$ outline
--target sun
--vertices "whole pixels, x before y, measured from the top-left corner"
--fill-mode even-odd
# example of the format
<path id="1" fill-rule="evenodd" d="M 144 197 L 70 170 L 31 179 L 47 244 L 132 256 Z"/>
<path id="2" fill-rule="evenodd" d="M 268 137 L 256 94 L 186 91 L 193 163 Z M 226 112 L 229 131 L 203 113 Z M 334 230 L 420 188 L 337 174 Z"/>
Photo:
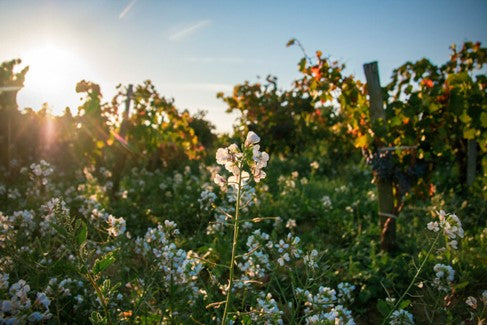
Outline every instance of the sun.
<path id="1" fill-rule="evenodd" d="M 75 87 L 77 82 L 86 77 L 88 73 L 86 65 L 79 56 L 72 51 L 55 45 L 45 45 L 25 52 L 21 57 L 24 64 L 29 66 L 29 68 L 24 85 L 24 89 L 19 93 L 18 101 L 21 108 L 30 107 L 36 110 L 40 109 L 43 103 L 47 102 L 52 113 L 58 115 L 62 114 L 68 105 L 74 113 L 79 102 L 79 96 L 75 91 Z"/>

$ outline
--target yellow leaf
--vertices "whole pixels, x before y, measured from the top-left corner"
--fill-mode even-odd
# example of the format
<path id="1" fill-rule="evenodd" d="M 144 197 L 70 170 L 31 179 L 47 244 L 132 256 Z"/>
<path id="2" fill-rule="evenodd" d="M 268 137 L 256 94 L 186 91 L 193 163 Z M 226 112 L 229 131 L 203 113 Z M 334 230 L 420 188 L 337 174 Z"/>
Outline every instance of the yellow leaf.
<path id="1" fill-rule="evenodd" d="M 366 135 L 361 135 L 363 136 L 359 136 L 355 141 L 354 146 L 357 148 L 363 147 L 367 145 L 369 141 L 369 137 Z"/>
<path id="2" fill-rule="evenodd" d="M 466 124 L 467 124 L 472 120 L 470 116 L 464 111 L 459 117 L 462 122 Z"/>

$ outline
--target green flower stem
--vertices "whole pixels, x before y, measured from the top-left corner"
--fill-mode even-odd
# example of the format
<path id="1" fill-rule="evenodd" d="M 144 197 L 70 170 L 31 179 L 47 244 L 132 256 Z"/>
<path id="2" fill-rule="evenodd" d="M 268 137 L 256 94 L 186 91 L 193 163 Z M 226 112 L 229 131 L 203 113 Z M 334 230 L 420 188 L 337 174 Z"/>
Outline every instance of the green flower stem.
<path id="1" fill-rule="evenodd" d="M 107 324 L 111 325 L 112 323 L 109 310 L 108 309 L 107 300 L 96 282 L 96 279 L 88 272 L 86 275 L 86 277 L 94 288 L 99 299 L 100 299 L 106 317 L 107 323 Z"/>
<path id="2" fill-rule="evenodd" d="M 432 252 L 440 236 L 441 232 L 439 232 L 431 246 L 428 252 L 417 271 L 407 288 L 404 292 L 391 310 L 387 315 L 384 320 L 383 319 L 382 325 L 386 324 L 386 322 L 390 317 L 392 314 L 398 307 L 408 293 L 411 288 L 414 284 L 416 280 L 423 268 L 425 264 Z"/>
<path id="3" fill-rule="evenodd" d="M 102 305 L 103 310 L 108 324 L 109 325 L 113 324 L 111 318 L 108 306 L 107 300 L 102 292 L 100 287 L 97 283 L 95 276 L 89 271 L 85 268 L 86 263 L 84 257 L 83 258 L 84 252 L 84 246 L 81 246 L 77 251 L 77 255 L 78 261 L 83 267 L 80 273 L 87 279 L 95 290 L 95 292 Z"/>
<path id="4" fill-rule="evenodd" d="M 232 248 L 232 252 L 230 264 L 229 269 L 230 269 L 229 274 L 229 282 L 226 299 L 223 317 L 222 320 L 222 325 L 225 325 L 230 303 L 231 301 L 232 291 L 234 272 L 234 268 L 237 244 L 239 228 L 239 222 L 238 222 L 241 197 L 242 177 L 242 164 L 239 167 L 239 173 L 237 191 L 236 208 L 234 221 L 234 227 Z"/>

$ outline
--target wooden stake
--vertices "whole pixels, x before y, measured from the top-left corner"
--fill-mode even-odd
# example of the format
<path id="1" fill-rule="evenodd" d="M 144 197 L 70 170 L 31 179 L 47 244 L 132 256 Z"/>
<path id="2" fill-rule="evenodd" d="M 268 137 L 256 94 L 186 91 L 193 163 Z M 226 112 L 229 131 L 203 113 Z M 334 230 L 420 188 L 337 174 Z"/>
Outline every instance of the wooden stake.
<path id="1" fill-rule="evenodd" d="M 127 155 L 129 150 L 124 150 L 124 145 L 120 144 L 116 147 L 119 148 L 117 154 L 117 158 L 115 164 L 115 168 L 113 172 L 113 179 L 112 196 L 115 196 L 119 189 L 120 185 L 121 175 L 126 163 Z M 130 105 L 133 95 L 133 85 L 129 83 L 126 96 L 125 109 L 123 115 L 122 123 L 121 123 L 119 136 L 124 140 L 127 140 L 126 137 L 129 121 L 128 122 L 129 116 Z"/>
<path id="2" fill-rule="evenodd" d="M 390 252 L 395 246 L 396 229 L 395 222 L 395 213 L 393 187 L 392 180 L 388 179 L 381 179 L 377 176 L 377 183 L 379 210 L 379 216 L 381 232 L 381 249 L 385 251 Z M 377 62 L 372 62 L 363 65 L 366 78 L 369 97 L 370 109 L 370 116 L 372 123 L 380 119 L 385 120 L 386 117 L 383 105 L 382 89 L 380 85 L 380 82 Z"/>

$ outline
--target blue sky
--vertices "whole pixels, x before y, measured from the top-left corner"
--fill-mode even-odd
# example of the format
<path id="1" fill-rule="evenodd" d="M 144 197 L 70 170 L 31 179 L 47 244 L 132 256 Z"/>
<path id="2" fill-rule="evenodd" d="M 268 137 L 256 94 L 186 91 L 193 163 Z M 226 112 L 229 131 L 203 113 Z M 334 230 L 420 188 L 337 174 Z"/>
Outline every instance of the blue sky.
<path id="1" fill-rule="evenodd" d="M 297 64 L 302 55 L 297 47 L 285 48 L 289 38 L 298 38 L 311 55 L 317 49 L 347 64 L 347 72 L 363 79 L 362 63 L 378 60 L 383 85 L 388 81 L 393 68 L 407 61 L 427 57 L 439 65 L 448 59 L 449 45 L 469 40 L 487 42 L 487 1 L 273 1 L 256 1 L 114 0 L 14 1 L 0 0 L 0 61 L 19 57 L 32 67 L 24 88 L 19 94 L 19 105 L 37 108 L 47 101 L 56 113 L 69 105 L 74 111 L 79 104 L 79 97 L 74 91 L 76 81 L 88 79 L 100 84 L 106 100 L 111 98 L 117 84 L 138 83 L 151 78 L 161 94 L 174 98 L 177 108 L 187 108 L 194 112 L 200 109 L 208 110 L 208 117 L 222 131 L 230 131 L 234 117 L 224 113 L 225 105 L 214 96 L 219 91 L 231 92 L 232 86 L 245 80 L 256 81 L 258 76 L 276 75 L 282 88 L 287 88 L 298 75 Z"/>

